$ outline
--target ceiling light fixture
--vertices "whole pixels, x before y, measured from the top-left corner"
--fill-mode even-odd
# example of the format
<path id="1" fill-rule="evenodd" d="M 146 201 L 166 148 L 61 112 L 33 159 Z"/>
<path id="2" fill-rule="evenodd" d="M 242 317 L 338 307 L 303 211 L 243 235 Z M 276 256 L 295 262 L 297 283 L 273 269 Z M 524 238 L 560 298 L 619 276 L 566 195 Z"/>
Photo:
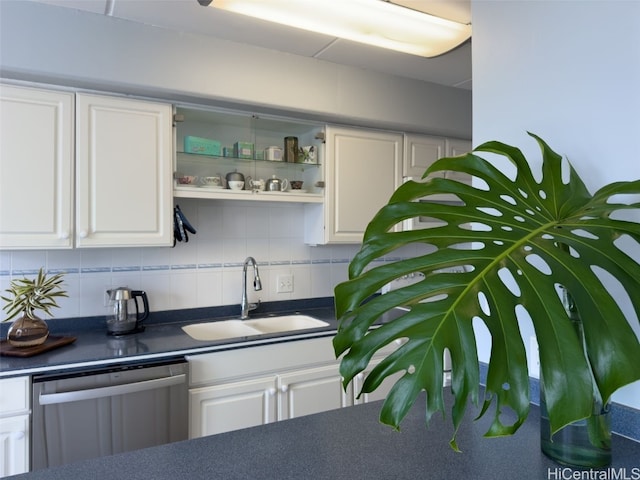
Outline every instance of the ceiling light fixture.
<path id="1" fill-rule="evenodd" d="M 415 55 L 426 57 L 435 57 L 456 48 L 470 38 L 472 26 L 444 19 L 382 0 L 197 0 L 201 5 L 213 7 L 289 26 Z"/>

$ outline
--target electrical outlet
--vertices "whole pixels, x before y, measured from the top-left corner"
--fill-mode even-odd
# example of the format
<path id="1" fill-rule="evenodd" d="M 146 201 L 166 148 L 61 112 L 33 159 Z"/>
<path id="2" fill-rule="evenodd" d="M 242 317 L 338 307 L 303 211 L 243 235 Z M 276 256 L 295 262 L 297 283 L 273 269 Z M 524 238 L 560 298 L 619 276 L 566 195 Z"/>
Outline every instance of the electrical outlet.
<path id="1" fill-rule="evenodd" d="M 539 378 L 540 376 L 540 370 L 539 349 L 537 340 L 536 336 L 530 336 L 529 357 L 529 376 Z"/>
<path id="2" fill-rule="evenodd" d="M 276 293 L 290 293 L 294 291 L 293 276 L 294 275 L 289 274 L 285 275 L 277 275 L 277 288 Z"/>

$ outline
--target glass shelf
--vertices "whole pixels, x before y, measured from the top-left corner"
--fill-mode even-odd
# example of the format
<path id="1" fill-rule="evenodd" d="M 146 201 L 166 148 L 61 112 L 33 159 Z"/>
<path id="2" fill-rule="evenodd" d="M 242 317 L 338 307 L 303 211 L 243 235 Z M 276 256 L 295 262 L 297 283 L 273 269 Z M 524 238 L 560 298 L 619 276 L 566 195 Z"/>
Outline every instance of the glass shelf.
<path id="1" fill-rule="evenodd" d="M 274 166 L 289 167 L 318 168 L 322 165 L 319 163 L 311 163 L 275 161 L 271 160 L 243 158 L 224 156 L 216 156 L 185 152 L 177 152 L 178 160 L 185 160 L 191 162 L 205 162 L 208 164 L 212 161 L 227 164 L 238 162 L 247 163 L 255 163 Z"/>
<path id="2" fill-rule="evenodd" d="M 246 182 L 250 178 L 254 181 L 276 179 L 302 182 L 303 191 L 271 192 L 245 190 L 237 191 L 190 186 L 174 183 L 174 197 L 192 198 L 252 200 L 286 202 L 321 203 L 324 197 L 324 182 L 323 153 L 324 125 L 313 122 L 238 112 L 214 108 L 210 109 L 182 106 L 175 110 L 182 118 L 176 123 L 175 140 L 177 147 L 174 162 L 174 178 L 181 176 L 194 176 L 199 177 L 220 176 L 224 182 L 227 174 L 235 172 L 243 174 Z M 299 140 L 299 147 L 315 147 L 316 163 L 303 163 L 268 160 L 263 156 L 266 149 L 276 146 L 282 149 L 284 138 L 295 135 Z M 207 139 L 218 144 L 221 150 L 213 150 L 220 155 L 209 155 L 184 151 L 184 140 L 187 136 Z M 220 154 L 232 152 L 237 143 L 250 143 L 253 158 L 243 158 Z"/>

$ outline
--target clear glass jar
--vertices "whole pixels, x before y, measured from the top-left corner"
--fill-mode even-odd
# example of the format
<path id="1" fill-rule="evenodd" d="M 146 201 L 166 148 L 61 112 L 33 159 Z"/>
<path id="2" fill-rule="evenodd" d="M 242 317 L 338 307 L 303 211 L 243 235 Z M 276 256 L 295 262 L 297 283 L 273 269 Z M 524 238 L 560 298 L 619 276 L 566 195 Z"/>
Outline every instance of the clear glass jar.
<path id="1" fill-rule="evenodd" d="M 593 409 L 591 417 L 571 423 L 551 436 L 551 432 L 545 398 L 543 378 L 541 374 L 540 379 L 541 440 L 541 448 L 544 454 L 559 463 L 571 466 L 586 467 L 603 467 L 611 464 L 611 437 L 610 404 L 603 402 L 594 381 Z M 565 308 L 585 348 L 583 326 L 572 298 L 564 288 L 562 299 Z"/>
<path id="2" fill-rule="evenodd" d="M 10 345 L 17 347 L 29 347 L 43 344 L 47 339 L 49 335 L 49 330 L 46 322 L 36 316 L 32 318 L 26 315 L 24 315 L 12 323 L 7 333 L 7 340 Z"/>

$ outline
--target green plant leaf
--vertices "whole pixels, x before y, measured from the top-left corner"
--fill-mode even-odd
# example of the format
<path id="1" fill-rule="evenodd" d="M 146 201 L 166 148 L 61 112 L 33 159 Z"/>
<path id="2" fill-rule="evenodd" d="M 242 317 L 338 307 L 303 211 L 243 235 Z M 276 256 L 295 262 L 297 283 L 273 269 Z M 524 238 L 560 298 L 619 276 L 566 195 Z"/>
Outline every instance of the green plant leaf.
<path id="1" fill-rule="evenodd" d="M 450 170 L 475 176 L 474 186 L 442 177 L 403 184 L 369 224 L 360 250 L 349 265 L 349 279 L 335 288 L 336 311 L 340 324 L 333 343 L 337 356 L 347 352 L 340 363 L 345 385 L 366 368 L 374 352 L 400 338 L 406 342 L 368 373 L 362 392 L 374 391 L 390 374 L 403 373 L 384 402 L 380 421 L 397 428 L 421 391 L 427 390 L 427 421 L 435 411 L 444 413 L 442 378 L 443 355 L 448 348 L 452 361 L 453 424 L 457 431 L 469 399 L 478 403 L 479 371 L 473 320 L 484 322 L 492 338 L 482 416 L 495 406 L 488 437 L 513 434 L 529 415 L 528 365 L 518 319 L 529 315 L 538 338 L 541 369 L 552 431 L 591 415 L 594 390 L 606 401 L 617 388 L 640 379 L 640 343 L 616 300 L 601 281 L 603 271 L 616 279 L 640 318 L 640 265 L 621 247 L 623 240 L 640 252 L 640 224 L 617 218 L 623 210 L 640 210 L 640 203 L 617 203 L 614 195 L 639 196 L 640 181 L 612 183 L 591 195 L 574 169 L 534 134 L 542 153 L 542 179 L 537 182 L 521 150 L 499 142 L 487 142 L 464 156 L 439 159 L 424 174 Z M 578 335 L 561 301 L 561 288 L 569 290 L 584 326 L 584 342 Z M 394 225 L 417 216 L 435 219 L 432 229 L 393 232 Z M 517 169 L 512 180 L 476 152 L 496 154 L 508 159 Z M 377 296 L 373 295 L 389 282 L 411 274 L 425 276 L 420 282 Z M 385 259 L 403 246 L 424 244 L 424 254 L 391 262 Z M 409 309 L 395 320 L 369 331 L 382 314 L 399 306 Z M 458 199 L 458 204 L 415 201 L 445 194 Z M 508 410 L 515 413 L 516 420 L 504 420 Z M 451 444 L 456 450 L 455 433 Z M 452 273 L 453 266 L 463 273 Z"/>
<path id="2" fill-rule="evenodd" d="M 4 296 L 0 297 L 6 304 L 2 307 L 7 313 L 5 320 L 9 320 L 21 314 L 26 315 L 32 319 L 34 315 L 34 311 L 39 310 L 44 311 L 47 315 L 51 316 L 51 309 L 55 307 L 59 307 L 55 299 L 58 297 L 68 297 L 67 293 L 62 289 L 63 279 L 64 273 L 59 273 L 48 277 L 42 267 L 38 273 L 37 277 L 33 280 L 25 278 L 12 280 L 10 287 L 4 291 L 14 297 Z"/>

